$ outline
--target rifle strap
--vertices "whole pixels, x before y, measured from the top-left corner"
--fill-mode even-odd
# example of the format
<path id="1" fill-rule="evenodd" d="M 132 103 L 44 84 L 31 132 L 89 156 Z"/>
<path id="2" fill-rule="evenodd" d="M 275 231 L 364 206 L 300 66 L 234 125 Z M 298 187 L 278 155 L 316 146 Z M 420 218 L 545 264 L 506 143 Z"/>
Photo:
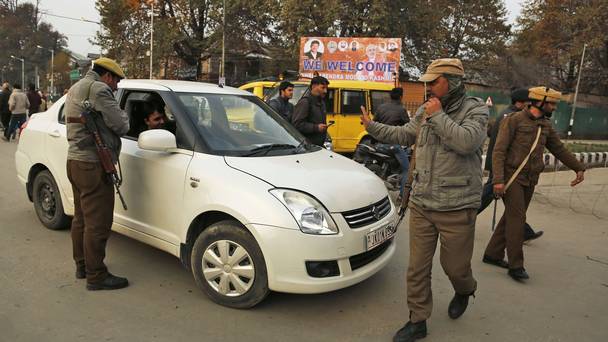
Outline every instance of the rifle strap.
<path id="1" fill-rule="evenodd" d="M 77 123 L 82 124 L 81 118 L 79 117 L 66 117 L 66 123 Z"/>
<path id="2" fill-rule="evenodd" d="M 525 158 L 511 177 L 507 183 L 505 187 L 505 192 L 511 185 L 523 169 L 524 167 L 527 163 L 532 153 L 535 149 L 538 143 L 541 134 L 542 128 L 539 124 L 536 137 L 529 152 Z"/>

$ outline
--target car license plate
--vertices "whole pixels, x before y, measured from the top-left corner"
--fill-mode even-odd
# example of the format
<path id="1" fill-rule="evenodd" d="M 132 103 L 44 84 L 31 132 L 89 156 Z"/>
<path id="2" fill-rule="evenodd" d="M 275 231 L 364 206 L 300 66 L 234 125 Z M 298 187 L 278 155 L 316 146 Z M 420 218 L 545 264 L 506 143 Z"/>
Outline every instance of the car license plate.
<path id="1" fill-rule="evenodd" d="M 395 229 L 390 225 L 367 233 L 366 238 L 366 243 L 368 251 L 378 246 L 389 239 L 393 237 L 395 233 Z"/>

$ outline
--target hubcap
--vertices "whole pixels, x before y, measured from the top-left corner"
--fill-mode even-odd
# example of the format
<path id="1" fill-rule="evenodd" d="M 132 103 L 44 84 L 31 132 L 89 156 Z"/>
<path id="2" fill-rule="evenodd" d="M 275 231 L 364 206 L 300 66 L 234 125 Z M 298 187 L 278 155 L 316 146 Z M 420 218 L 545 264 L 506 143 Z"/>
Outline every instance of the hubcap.
<path id="1" fill-rule="evenodd" d="M 39 194 L 39 198 L 40 206 L 45 216 L 49 218 L 53 217 L 55 213 L 56 207 L 55 199 L 53 190 L 50 185 L 45 183 L 40 187 Z"/>
<path id="2" fill-rule="evenodd" d="M 255 271 L 253 261 L 248 252 L 242 246 L 235 242 L 228 240 L 219 240 L 210 245 L 203 254 L 202 267 L 203 274 L 209 285 L 216 291 L 225 296 L 234 297 L 243 295 L 252 287 L 255 276 Z"/>

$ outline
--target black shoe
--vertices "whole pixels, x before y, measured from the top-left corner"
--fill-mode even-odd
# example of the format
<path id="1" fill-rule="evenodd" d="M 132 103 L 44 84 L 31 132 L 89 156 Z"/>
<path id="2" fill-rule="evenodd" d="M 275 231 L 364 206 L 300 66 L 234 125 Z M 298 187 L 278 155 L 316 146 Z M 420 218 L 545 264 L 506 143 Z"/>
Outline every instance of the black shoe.
<path id="1" fill-rule="evenodd" d="M 84 265 L 83 267 L 79 267 L 77 266 L 75 274 L 75 277 L 78 279 L 85 279 L 86 277 L 86 271 Z"/>
<path id="2" fill-rule="evenodd" d="M 484 263 L 494 265 L 503 268 L 508 269 L 508 264 L 507 262 L 503 260 L 497 259 L 492 258 L 486 255 L 484 255 L 482 260 Z"/>
<path id="3" fill-rule="evenodd" d="M 508 273 L 513 279 L 517 281 L 521 281 L 527 279 L 529 279 L 529 275 L 527 273 L 524 268 L 518 268 L 516 269 L 509 269 Z"/>
<path id="4" fill-rule="evenodd" d="M 532 234 L 528 234 L 527 231 L 524 238 L 524 241 L 529 241 L 534 240 L 542 236 L 544 233 L 543 231 L 539 231 L 535 232 L 532 231 Z"/>
<path id="5" fill-rule="evenodd" d="M 109 273 L 108 275 L 102 282 L 93 284 L 87 282 L 87 290 L 93 291 L 98 290 L 111 290 L 124 288 L 128 286 L 128 280 L 125 278 L 115 276 Z"/>
<path id="6" fill-rule="evenodd" d="M 6 141 L 7 143 L 9 140 L 7 137 L 3 136 L 2 136 L 2 140 Z"/>
<path id="7" fill-rule="evenodd" d="M 456 319 L 460 317 L 466 310 L 468 305 L 469 296 L 474 295 L 474 293 L 467 295 L 461 295 L 456 292 L 449 305 L 448 310 L 448 314 L 451 319 Z"/>
<path id="8" fill-rule="evenodd" d="M 423 321 L 415 323 L 408 321 L 403 328 L 402 328 L 395 334 L 393 338 L 393 342 L 413 342 L 419 339 L 426 337 L 427 333 L 426 321 Z"/>

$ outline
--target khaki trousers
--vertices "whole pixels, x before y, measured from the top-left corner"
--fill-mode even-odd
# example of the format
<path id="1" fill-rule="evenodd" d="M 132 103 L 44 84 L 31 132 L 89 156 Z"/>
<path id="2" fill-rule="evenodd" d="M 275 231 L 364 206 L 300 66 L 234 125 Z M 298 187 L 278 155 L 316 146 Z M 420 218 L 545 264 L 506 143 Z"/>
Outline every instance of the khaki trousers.
<path id="1" fill-rule="evenodd" d="M 67 173 L 72 186 L 74 197 L 74 216 L 71 226 L 71 234 L 73 246 L 73 257 L 78 268 L 85 265 L 87 282 L 92 284 L 102 282 L 108 275 L 107 267 L 104 263 L 106 244 L 110 234 L 113 219 L 114 199 L 114 192 L 113 185 L 105 174 L 100 163 L 96 163 L 68 160 L 67 165 Z"/>
<path id="2" fill-rule="evenodd" d="M 526 212 L 534 192 L 534 186 L 524 186 L 514 181 L 504 195 L 503 199 L 505 210 L 485 250 L 485 254 L 491 258 L 500 260 L 504 259 L 506 247 L 509 268 L 513 269 L 522 268 L 524 265 L 523 244 L 524 240 L 524 228 L 526 220 Z"/>
<path id="3" fill-rule="evenodd" d="M 410 313 L 410 320 L 415 323 L 428 319 L 431 315 L 432 309 L 431 274 L 433 260 L 438 238 L 441 244 L 440 253 L 440 262 L 456 293 L 464 295 L 472 294 L 476 289 L 477 283 L 472 274 L 471 265 L 471 259 L 473 251 L 476 214 L 477 209 L 467 209 L 444 212 L 424 210 L 410 203 L 410 250 L 409 265 L 407 275 L 407 300 Z"/>

